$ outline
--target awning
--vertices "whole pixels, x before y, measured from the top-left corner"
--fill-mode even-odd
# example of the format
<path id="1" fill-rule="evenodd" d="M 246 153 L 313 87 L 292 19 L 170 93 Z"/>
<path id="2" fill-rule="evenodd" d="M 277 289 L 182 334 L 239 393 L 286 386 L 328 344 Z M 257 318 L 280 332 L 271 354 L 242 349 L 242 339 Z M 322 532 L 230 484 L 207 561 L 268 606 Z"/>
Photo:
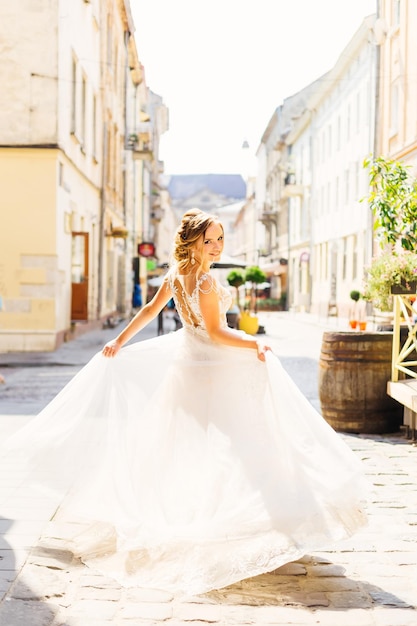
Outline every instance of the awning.
<path id="1" fill-rule="evenodd" d="M 213 268 L 223 269 L 232 268 L 246 268 L 247 264 L 244 262 L 236 259 L 232 257 L 225 254 L 221 254 L 220 260 L 212 265 Z"/>
<path id="2" fill-rule="evenodd" d="M 266 264 L 260 266 L 262 271 L 268 275 L 273 275 L 278 276 L 287 273 L 287 269 L 288 265 L 282 264 L 278 261 L 275 262 Z"/>

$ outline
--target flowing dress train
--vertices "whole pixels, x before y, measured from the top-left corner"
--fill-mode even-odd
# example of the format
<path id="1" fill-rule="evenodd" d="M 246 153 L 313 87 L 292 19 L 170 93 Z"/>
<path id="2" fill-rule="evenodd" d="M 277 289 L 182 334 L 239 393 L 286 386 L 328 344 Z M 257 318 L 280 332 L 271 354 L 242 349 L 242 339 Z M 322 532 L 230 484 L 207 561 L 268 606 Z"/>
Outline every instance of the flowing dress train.
<path id="1" fill-rule="evenodd" d="M 9 448 L 36 457 L 52 454 L 56 461 L 55 479 L 61 471 L 73 473 L 74 483 L 61 506 L 56 519 L 79 522 L 78 531 L 64 540 L 66 545 L 89 566 L 118 580 L 124 586 L 148 587 L 187 593 L 200 593 L 273 570 L 312 551 L 328 547 L 358 530 L 366 521 L 362 499 L 363 468 L 358 458 L 304 397 L 274 354 L 268 351 L 265 362 L 258 361 L 255 350 L 218 345 L 209 340 L 199 308 L 200 291 L 209 288 L 218 292 L 222 324 L 226 326 L 226 312 L 230 305 L 230 293 L 208 275 L 202 276 L 192 294 L 187 294 L 181 277 L 174 268 L 167 273 L 183 328 L 173 333 L 125 346 L 113 360 L 98 353 L 28 425 L 10 439 Z"/>

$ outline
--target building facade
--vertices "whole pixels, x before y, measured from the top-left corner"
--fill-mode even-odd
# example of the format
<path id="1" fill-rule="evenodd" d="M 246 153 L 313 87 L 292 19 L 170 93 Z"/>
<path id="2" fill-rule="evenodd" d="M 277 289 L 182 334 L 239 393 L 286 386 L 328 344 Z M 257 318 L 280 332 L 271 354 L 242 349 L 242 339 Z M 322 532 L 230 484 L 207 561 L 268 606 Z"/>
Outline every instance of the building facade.
<path id="1" fill-rule="evenodd" d="M 417 82 L 415 78 L 417 70 L 417 44 L 415 36 L 417 24 L 417 4 L 412 0 L 379 0 L 379 13 L 375 29 L 375 41 L 380 51 L 379 68 L 379 95 L 377 113 L 376 153 L 395 160 L 399 160 L 411 168 L 412 173 L 417 176 Z"/>
<path id="2" fill-rule="evenodd" d="M 137 255 L 137 245 L 145 236 L 153 238 L 150 211 L 151 182 L 164 165 L 155 166 L 159 133 L 163 131 L 137 53 L 129 0 L 61 0 L 57 2 L 42 0 L 32 4 L 18 0 L 14 3 L 2 3 L 0 19 L 4 49 L 0 71 L 2 80 L 0 128 L 0 173 L 2 192 L 0 211 L 4 227 L 0 229 L 0 351 L 53 350 L 77 328 L 101 323 L 109 316 L 130 314 L 134 286 L 133 263 Z M 151 134 L 154 140 L 153 151 L 147 148 Z M 141 280 L 146 284 L 144 264 Z M 147 116 L 144 128 L 141 118 Z M 132 133 L 137 137 L 132 146 Z"/>
<path id="3" fill-rule="evenodd" d="M 287 99 L 275 112 L 264 134 L 258 152 L 259 159 L 257 202 L 260 219 L 265 228 L 260 245 L 266 255 L 260 265 L 266 271 L 271 282 L 271 297 L 279 297 L 286 291 L 288 307 L 295 310 L 309 311 L 325 315 L 334 314 L 347 315 L 350 307 L 350 291 L 361 288 L 364 269 L 372 254 L 372 221 L 366 204 L 361 201 L 368 191 L 367 175 L 362 162 L 374 149 L 376 86 L 376 46 L 372 41 L 375 15 L 366 18 L 343 51 L 334 67 L 325 75 L 291 98 Z"/>

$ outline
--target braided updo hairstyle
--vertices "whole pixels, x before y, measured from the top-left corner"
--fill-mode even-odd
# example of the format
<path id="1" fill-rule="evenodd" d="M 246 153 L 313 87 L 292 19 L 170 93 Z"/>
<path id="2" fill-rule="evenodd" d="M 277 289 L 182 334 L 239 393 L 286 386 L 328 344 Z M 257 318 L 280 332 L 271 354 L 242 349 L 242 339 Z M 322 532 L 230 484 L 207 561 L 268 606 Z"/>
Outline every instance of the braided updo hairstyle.
<path id="1" fill-rule="evenodd" d="M 198 240 L 206 231 L 209 226 L 219 220 L 216 216 L 206 213 L 198 209 L 191 209 L 183 215 L 181 223 L 176 232 L 174 243 L 173 258 L 178 264 L 179 269 L 182 270 L 191 262 L 192 253 Z"/>

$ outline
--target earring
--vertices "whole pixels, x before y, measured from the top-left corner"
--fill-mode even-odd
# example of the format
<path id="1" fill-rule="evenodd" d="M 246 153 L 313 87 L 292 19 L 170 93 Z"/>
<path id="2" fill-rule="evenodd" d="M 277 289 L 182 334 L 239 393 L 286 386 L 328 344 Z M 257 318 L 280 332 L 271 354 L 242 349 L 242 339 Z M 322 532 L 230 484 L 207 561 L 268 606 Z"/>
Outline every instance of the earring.
<path id="1" fill-rule="evenodd" d="M 192 266 L 193 264 L 194 266 L 195 262 L 194 251 L 193 253 L 192 251 L 191 260 L 190 262 Z"/>

